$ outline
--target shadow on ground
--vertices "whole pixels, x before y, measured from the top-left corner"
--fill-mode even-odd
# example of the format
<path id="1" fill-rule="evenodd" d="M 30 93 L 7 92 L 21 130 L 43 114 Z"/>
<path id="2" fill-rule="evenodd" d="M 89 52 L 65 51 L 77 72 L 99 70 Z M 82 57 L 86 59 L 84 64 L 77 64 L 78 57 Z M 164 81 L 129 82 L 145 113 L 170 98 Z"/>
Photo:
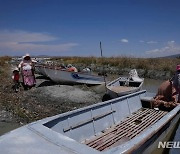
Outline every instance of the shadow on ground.
<path id="1" fill-rule="evenodd" d="M 45 80 L 47 81 L 44 81 L 37 86 L 37 87 L 41 87 L 50 86 L 57 85 L 57 84 L 50 80 Z"/>
<path id="2" fill-rule="evenodd" d="M 44 79 L 51 80 L 47 77 L 42 75 L 40 76 L 36 76 L 36 79 Z"/>

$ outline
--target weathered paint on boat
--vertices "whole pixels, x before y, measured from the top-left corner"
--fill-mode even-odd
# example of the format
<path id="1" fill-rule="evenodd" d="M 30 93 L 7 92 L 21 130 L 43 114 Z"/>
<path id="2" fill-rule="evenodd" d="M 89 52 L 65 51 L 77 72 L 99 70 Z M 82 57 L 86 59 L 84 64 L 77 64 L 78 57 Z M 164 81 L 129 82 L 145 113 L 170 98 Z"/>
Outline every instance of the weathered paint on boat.
<path id="1" fill-rule="evenodd" d="M 43 75 L 48 77 L 53 81 L 57 83 L 64 83 L 81 84 L 86 84 L 97 85 L 105 83 L 103 77 L 98 76 L 94 75 L 86 74 L 88 73 L 74 72 L 68 72 L 68 71 L 53 67 L 41 66 L 37 66 L 35 67 L 39 69 Z"/>
<path id="2" fill-rule="evenodd" d="M 46 154 L 52 153 L 53 154 L 74 154 L 72 153 L 81 154 L 109 154 L 132 153 L 150 153 L 157 149 L 157 142 L 165 137 L 174 127 L 179 119 L 180 115 L 180 105 L 175 108 L 171 111 L 165 114 L 162 118 L 151 125 L 138 134 L 138 135 L 131 139 L 113 147 L 109 148 L 104 151 L 99 151 L 90 147 L 83 143 L 87 140 L 87 141 L 97 137 L 103 135 L 104 131 L 113 128 L 114 125 L 121 124 L 126 117 L 133 116 L 135 112 L 142 108 L 142 104 L 141 99 L 146 100 L 146 91 L 140 91 L 135 93 L 114 99 L 104 102 L 99 103 L 86 107 L 65 113 L 37 121 L 17 129 L 6 134 L 0 137 L 0 152 L 7 154 L 33 154 L 37 154 L 41 153 Z M 149 109 L 155 113 L 157 113 L 161 111 L 153 111 L 153 109 Z M 146 110 L 148 114 L 148 109 L 146 109 Z"/>
<path id="3" fill-rule="evenodd" d="M 38 73 L 44 76 L 48 76 L 47 75 L 43 66 L 44 65 L 35 65 L 35 71 L 36 69 Z"/>

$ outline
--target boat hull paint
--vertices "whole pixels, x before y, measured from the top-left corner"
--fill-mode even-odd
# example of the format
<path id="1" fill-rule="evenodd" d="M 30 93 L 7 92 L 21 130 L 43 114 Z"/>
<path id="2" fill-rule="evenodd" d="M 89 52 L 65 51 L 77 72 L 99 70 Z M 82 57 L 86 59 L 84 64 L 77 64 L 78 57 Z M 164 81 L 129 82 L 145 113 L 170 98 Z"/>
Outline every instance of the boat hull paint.
<path id="1" fill-rule="evenodd" d="M 43 66 L 35 66 L 35 71 L 36 69 L 38 73 L 39 72 L 41 75 L 46 76 L 47 76 L 47 75 Z"/>
<path id="2" fill-rule="evenodd" d="M 103 84 L 104 82 L 104 81 L 103 77 L 101 77 L 97 76 L 84 73 L 76 72 L 69 72 L 64 70 L 56 69 L 48 67 L 42 66 L 35 66 L 38 67 L 41 72 L 42 70 L 42 74 L 48 77 L 53 81 L 57 83 L 61 83 L 76 84 L 87 84 L 96 85 Z"/>

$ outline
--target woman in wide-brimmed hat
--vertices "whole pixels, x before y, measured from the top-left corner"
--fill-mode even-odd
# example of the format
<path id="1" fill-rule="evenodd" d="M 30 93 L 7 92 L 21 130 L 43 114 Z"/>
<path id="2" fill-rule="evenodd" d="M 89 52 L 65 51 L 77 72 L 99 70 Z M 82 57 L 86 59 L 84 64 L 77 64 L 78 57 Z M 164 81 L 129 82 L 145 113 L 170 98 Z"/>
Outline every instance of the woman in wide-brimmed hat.
<path id="1" fill-rule="evenodd" d="M 23 56 L 23 59 L 20 63 L 18 67 L 20 68 L 22 76 L 23 82 L 25 89 L 27 89 L 33 87 L 36 83 L 34 72 L 34 63 L 31 59 L 30 55 L 29 54 L 25 54 L 27 55 Z"/>

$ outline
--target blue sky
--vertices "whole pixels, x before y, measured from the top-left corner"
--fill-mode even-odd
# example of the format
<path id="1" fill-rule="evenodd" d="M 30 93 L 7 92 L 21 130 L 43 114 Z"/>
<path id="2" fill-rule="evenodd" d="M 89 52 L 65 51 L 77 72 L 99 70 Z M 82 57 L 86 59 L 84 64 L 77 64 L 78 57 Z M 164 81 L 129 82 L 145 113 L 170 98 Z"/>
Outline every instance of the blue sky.
<path id="1" fill-rule="evenodd" d="M 154 57 L 171 55 L 180 53 L 180 8 L 180 1 L 176 0 L 0 0 L 0 56 L 7 55 L 13 56 L 16 55 L 22 55 L 26 53 L 33 55 L 71 56 L 100 56 L 99 42 L 102 41 L 103 56 L 122 56 L 145 57 Z"/>

